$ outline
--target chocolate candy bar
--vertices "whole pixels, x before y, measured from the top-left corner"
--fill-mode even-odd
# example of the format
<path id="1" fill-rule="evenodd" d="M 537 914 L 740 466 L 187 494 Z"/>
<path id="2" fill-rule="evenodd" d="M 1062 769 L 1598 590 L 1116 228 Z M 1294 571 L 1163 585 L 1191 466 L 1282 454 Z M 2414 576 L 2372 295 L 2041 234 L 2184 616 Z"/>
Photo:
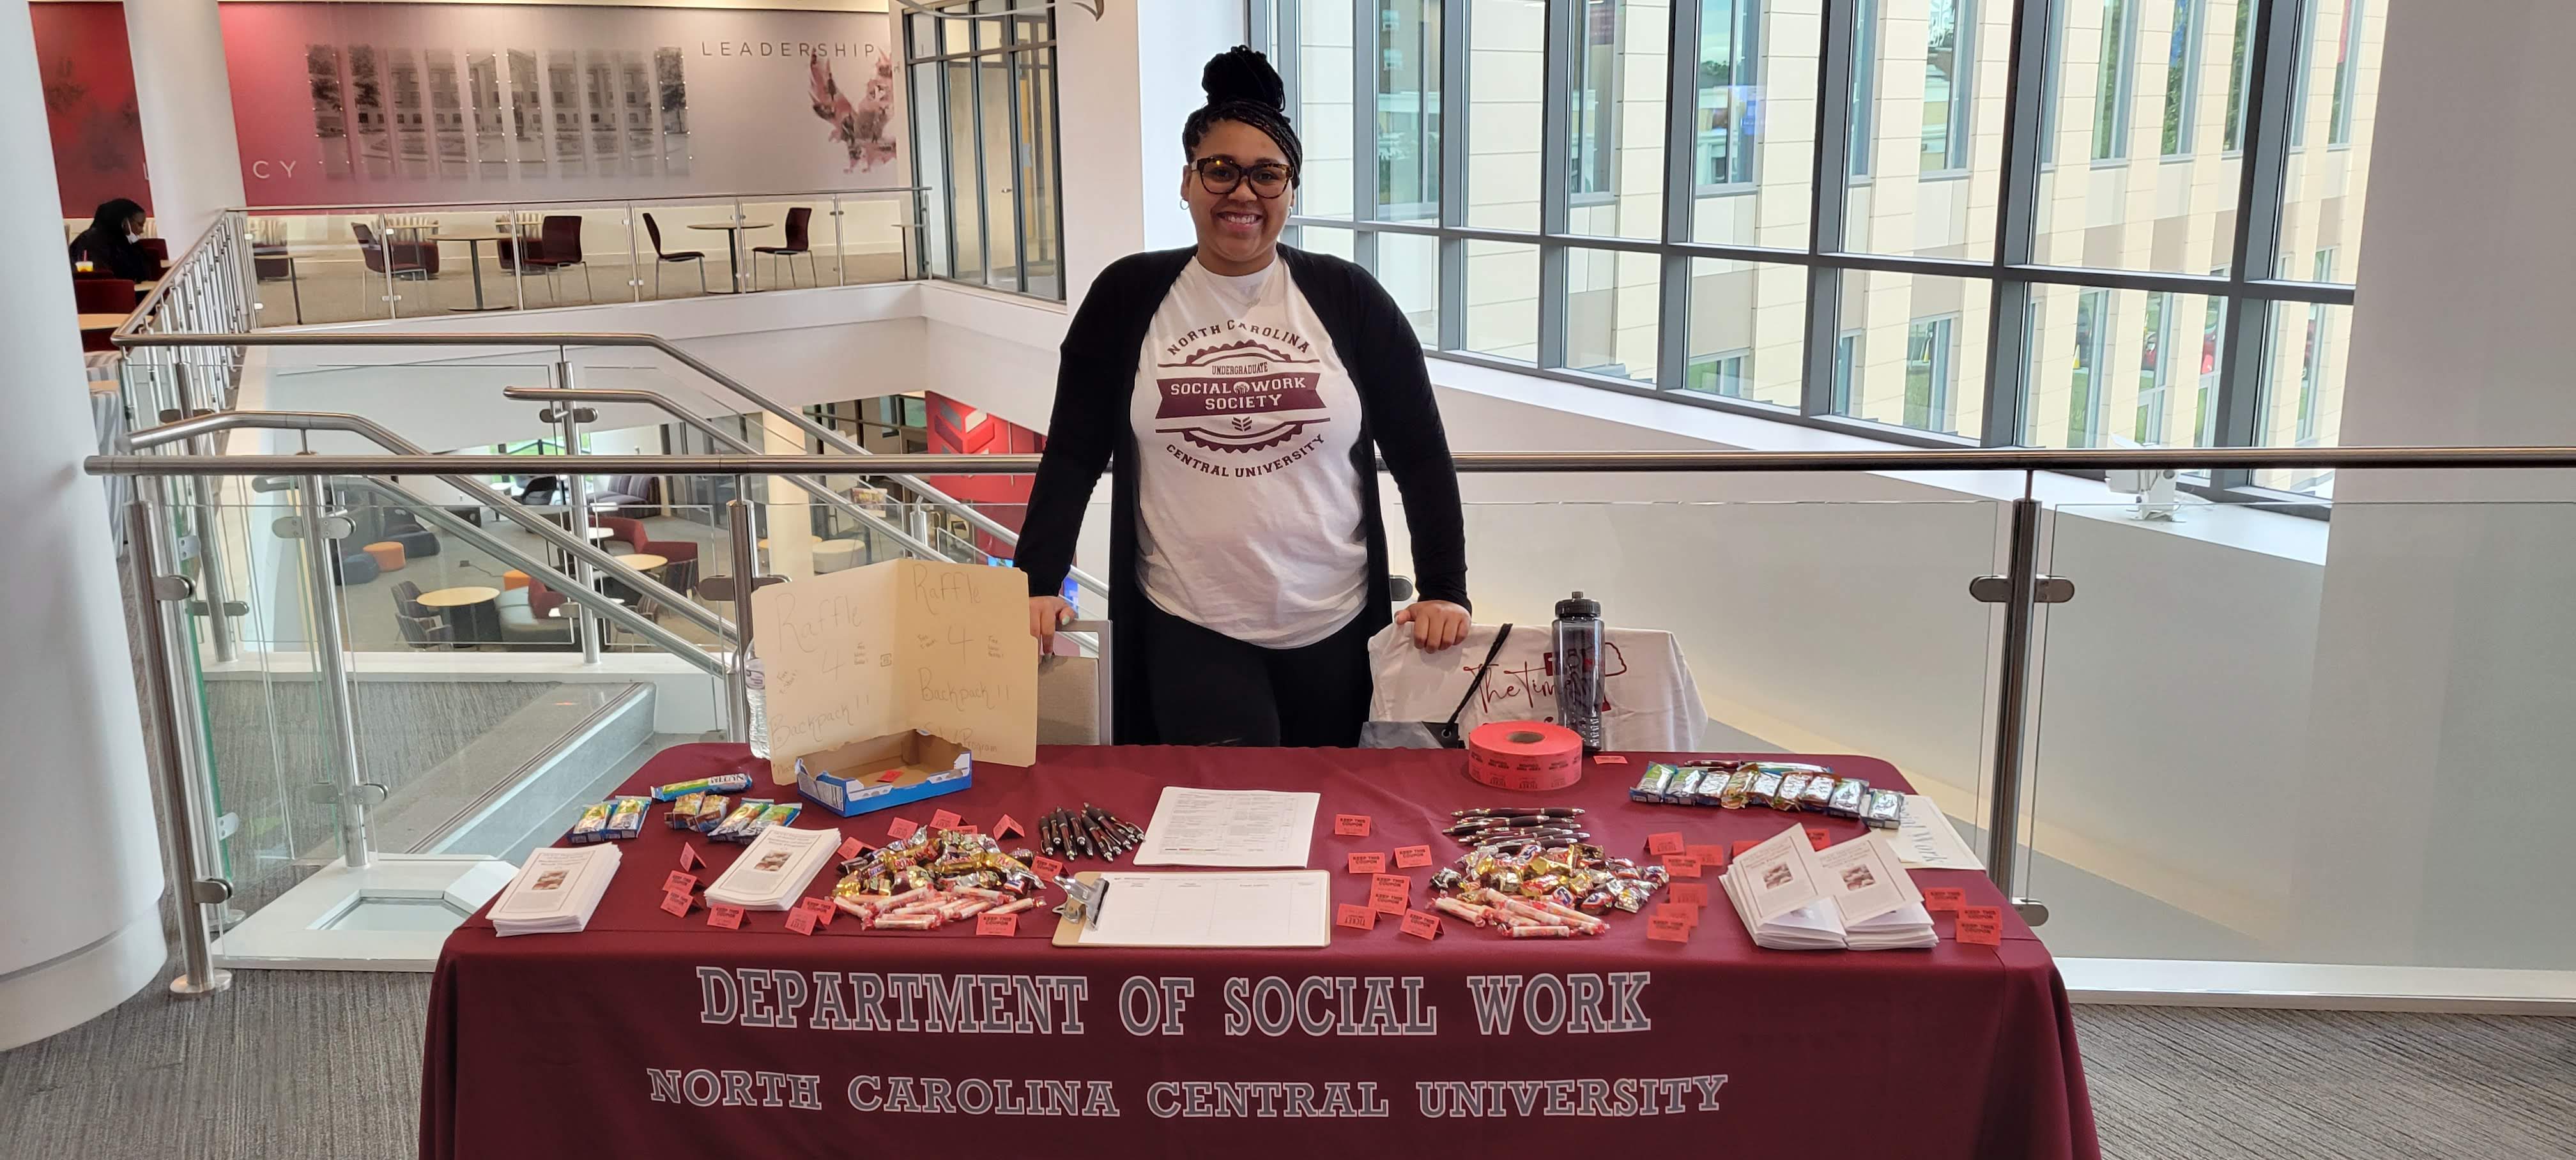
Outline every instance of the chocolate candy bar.
<path id="1" fill-rule="evenodd" d="M 785 825 L 793 822 L 800 815 L 802 806 L 800 802 L 783 802 L 769 805 L 743 827 L 741 834 L 734 840 L 748 842 L 764 830 L 774 825 Z"/>
<path id="2" fill-rule="evenodd" d="M 1664 791 L 1676 773 L 1675 767 L 1658 763 L 1650 765 L 1630 792 L 1632 800 L 1642 802 L 1662 802 Z"/>
<path id="3" fill-rule="evenodd" d="M 728 816 L 732 809 L 731 799 L 723 795 L 709 793 L 701 803 L 692 828 L 701 833 L 712 833 Z"/>
<path id="4" fill-rule="evenodd" d="M 1898 829 L 1901 823 L 1905 807 L 1904 795 L 1892 790 L 1876 789 L 1870 791 L 1868 804 L 1863 819 L 1869 827 L 1881 829 Z"/>
<path id="5" fill-rule="evenodd" d="M 571 844 L 592 844 L 605 839 L 607 823 L 613 806 L 613 802 L 599 802 L 587 806 L 567 835 Z"/>
<path id="6" fill-rule="evenodd" d="M 746 829 L 766 808 L 775 803 L 769 799 L 745 799 L 710 832 L 712 840 L 728 842 L 747 841 Z"/>
<path id="7" fill-rule="evenodd" d="M 1833 816 L 1856 819 L 1863 815 L 1869 800 L 1870 788 L 1868 783 L 1856 778 L 1846 778 L 1836 785 L 1826 807 L 1826 812 Z"/>
<path id="8" fill-rule="evenodd" d="M 610 840 L 621 840 L 639 837 L 644 824 L 647 808 L 651 802 L 651 798 L 640 796 L 623 796 L 610 799 L 611 808 L 603 836 Z"/>
<path id="9" fill-rule="evenodd" d="M 694 824 L 699 809 L 706 795 L 702 792 L 693 792 L 673 799 L 671 808 L 666 817 L 667 824 L 673 829 L 684 828 Z"/>

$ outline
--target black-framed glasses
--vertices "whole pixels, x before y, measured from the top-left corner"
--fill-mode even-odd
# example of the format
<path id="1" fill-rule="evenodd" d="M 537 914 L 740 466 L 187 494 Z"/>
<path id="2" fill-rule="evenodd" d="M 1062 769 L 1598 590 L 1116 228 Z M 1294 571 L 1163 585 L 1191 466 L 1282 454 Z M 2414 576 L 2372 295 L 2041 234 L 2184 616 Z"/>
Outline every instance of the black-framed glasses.
<path id="1" fill-rule="evenodd" d="M 1211 195 L 1226 196 L 1248 182 L 1255 195 L 1264 199 L 1276 199 L 1286 192 L 1293 180 L 1293 171 L 1284 164 L 1261 164 L 1247 167 L 1223 158 L 1203 158 L 1192 163 L 1202 188 Z"/>

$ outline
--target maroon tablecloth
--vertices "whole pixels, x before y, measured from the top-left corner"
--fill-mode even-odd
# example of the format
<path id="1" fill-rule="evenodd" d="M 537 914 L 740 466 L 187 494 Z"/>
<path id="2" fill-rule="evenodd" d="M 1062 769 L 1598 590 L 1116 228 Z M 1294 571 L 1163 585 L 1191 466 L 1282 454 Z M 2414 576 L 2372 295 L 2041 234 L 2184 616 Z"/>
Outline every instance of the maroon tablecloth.
<path id="1" fill-rule="evenodd" d="M 1019 938 L 974 937 L 971 925 L 930 932 L 863 932 L 847 919 L 809 938 L 785 930 L 783 914 L 756 913 L 734 932 L 655 908 L 682 841 L 656 808 L 585 933 L 499 939 L 479 914 L 449 938 L 434 980 L 424 1063 L 421 1156 L 438 1160 L 554 1155 L 672 1158 L 1024 1154 L 1265 1157 L 1534 1154 L 1962 1158 L 2099 1156 L 2068 1003 L 2049 954 L 2008 909 L 2000 948 L 1944 942 L 1933 951 L 1777 952 L 1754 948 L 1712 877 L 1713 906 L 1686 945 L 1648 941 L 1643 917 L 1621 916 L 1603 939 L 1509 940 L 1454 924 L 1434 943 L 1402 935 L 1391 920 L 1305 951 L 1054 949 L 1050 912 L 1024 913 Z M 1530 802 L 1468 782 L 1456 752 L 1047 747 L 1035 768 L 979 767 L 972 790 L 846 821 L 810 807 L 802 821 L 879 842 L 892 815 L 922 822 L 942 807 L 983 826 L 1089 800 L 1143 825 L 1163 784 L 1321 791 L 1311 865 L 1335 870 L 1336 902 L 1366 902 L 1367 876 L 1341 873 L 1347 853 L 1429 843 L 1443 865 L 1457 848 L 1435 832 L 1455 807 Z M 1700 844 L 1776 834 L 1784 815 L 1629 803 L 1633 765 L 1592 767 L 1581 785 L 1546 801 L 1586 806 L 1595 842 L 1640 857 L 1647 834 L 1675 829 Z M 626 789 L 715 773 L 745 755 L 740 746 L 694 744 L 663 752 Z M 2003 901 L 1979 873 L 1916 870 L 1919 884 L 1966 887 L 1971 906 Z M 1882 761 L 1805 757 L 1891 787 L 1903 780 Z M 1334 836 L 1334 813 L 1371 815 L 1369 839 Z M 739 851 L 698 840 L 713 878 Z M 1506 1030 L 1479 996 L 1517 994 Z M 1798 814 L 1844 838 L 1859 824 Z"/>

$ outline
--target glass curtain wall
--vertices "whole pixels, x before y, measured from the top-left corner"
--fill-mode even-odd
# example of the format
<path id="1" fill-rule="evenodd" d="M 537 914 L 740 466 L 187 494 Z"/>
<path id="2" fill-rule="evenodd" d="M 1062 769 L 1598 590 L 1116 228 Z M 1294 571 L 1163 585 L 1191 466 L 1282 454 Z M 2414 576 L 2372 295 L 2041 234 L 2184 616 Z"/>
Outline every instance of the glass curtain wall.
<path id="1" fill-rule="evenodd" d="M 1059 301 L 1063 298 L 1059 143 L 1053 12 L 1033 12 L 1012 0 L 974 0 L 905 16 L 904 35 L 916 148 L 926 192 L 922 235 L 930 275 Z"/>
<path id="2" fill-rule="evenodd" d="M 1927 446 L 2329 446 L 2337 438 L 2386 12 L 2394 0 L 1257 0 L 1250 7 L 1310 139 L 1344 143 L 1312 152 L 1289 242 L 1355 259 L 1388 283 L 1431 354 Z M 2199 483 L 2222 498 L 2330 497 L 2332 477 L 2221 472 Z"/>

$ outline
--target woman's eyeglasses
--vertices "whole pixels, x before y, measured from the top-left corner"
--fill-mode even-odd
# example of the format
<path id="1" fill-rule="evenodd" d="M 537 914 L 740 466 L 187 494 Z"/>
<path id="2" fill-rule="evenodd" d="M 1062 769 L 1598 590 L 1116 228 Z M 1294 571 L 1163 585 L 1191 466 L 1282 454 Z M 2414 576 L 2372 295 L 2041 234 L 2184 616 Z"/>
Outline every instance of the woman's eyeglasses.
<path id="1" fill-rule="evenodd" d="M 1248 182 L 1255 195 L 1264 199 L 1276 199 L 1286 192 L 1292 180 L 1292 171 L 1285 165 L 1265 164 L 1246 167 L 1222 158 L 1204 158 L 1192 164 L 1204 191 L 1216 196 L 1231 195 L 1239 186 Z"/>

